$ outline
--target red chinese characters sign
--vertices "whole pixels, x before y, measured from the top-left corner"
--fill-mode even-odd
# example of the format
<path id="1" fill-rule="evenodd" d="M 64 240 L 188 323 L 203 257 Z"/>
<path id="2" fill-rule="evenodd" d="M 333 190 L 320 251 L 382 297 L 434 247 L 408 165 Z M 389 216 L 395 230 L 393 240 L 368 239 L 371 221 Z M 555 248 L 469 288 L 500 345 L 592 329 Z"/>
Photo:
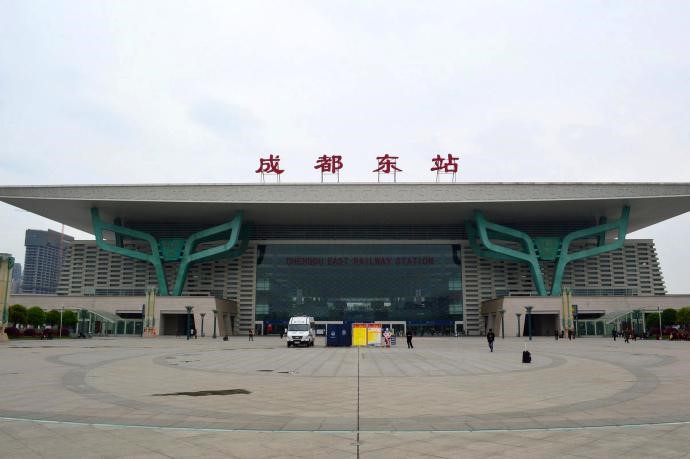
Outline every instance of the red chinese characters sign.
<path id="1" fill-rule="evenodd" d="M 326 173 L 337 174 L 343 168 L 342 155 L 321 155 L 317 160 L 314 169 L 320 169 L 322 174 Z"/>
<path id="2" fill-rule="evenodd" d="M 450 154 L 447 155 L 447 158 L 443 158 L 440 154 L 432 159 L 434 166 L 430 169 L 433 171 L 448 173 L 458 173 L 458 165 L 457 161 L 460 157 L 454 157 Z"/>
<path id="3" fill-rule="evenodd" d="M 436 181 L 439 181 L 440 174 L 452 174 L 454 183 L 456 174 L 459 170 L 458 157 L 448 154 L 444 156 L 438 154 L 431 159 L 433 165 L 430 170 L 436 173 Z M 319 170 L 321 174 L 321 180 L 324 181 L 324 174 L 330 174 L 338 176 L 339 182 L 339 173 L 343 166 L 343 156 L 334 154 L 330 155 L 325 154 L 317 157 L 315 164 L 313 168 Z M 259 168 L 255 170 L 255 173 L 261 174 L 261 180 L 264 181 L 265 174 L 275 175 L 280 183 L 280 175 L 286 171 L 280 168 L 280 155 L 271 154 L 266 158 L 262 157 L 259 161 Z M 396 181 L 396 173 L 403 170 L 396 165 L 399 157 L 388 154 L 384 154 L 376 157 L 379 166 L 372 171 L 378 174 L 380 182 L 381 174 L 393 174 L 393 181 Z"/>
<path id="4" fill-rule="evenodd" d="M 259 168 L 254 172 L 263 174 L 268 173 L 282 174 L 285 171 L 279 168 L 280 156 L 276 155 L 270 154 L 268 158 L 260 158 L 260 163 Z"/>
<path id="5" fill-rule="evenodd" d="M 276 155 L 270 154 L 268 158 L 260 158 L 260 162 L 259 167 L 255 172 L 256 173 L 261 174 L 262 183 L 265 179 L 265 174 L 275 174 L 277 178 L 278 182 L 280 182 L 280 175 L 286 171 L 279 167 L 280 160 L 280 156 Z"/>
<path id="6" fill-rule="evenodd" d="M 403 170 L 397 167 L 397 162 L 398 156 L 392 156 L 385 154 L 384 156 L 380 156 L 376 158 L 378 162 L 378 168 L 373 171 L 374 172 L 388 174 L 392 172 L 394 173 Z"/>
<path id="7" fill-rule="evenodd" d="M 440 174 L 452 174 L 452 181 L 455 182 L 456 174 L 458 171 L 459 167 L 458 163 L 459 157 L 455 157 L 451 154 L 447 154 L 446 158 L 442 157 L 439 153 L 435 158 L 432 158 L 433 166 L 430 170 L 436 172 L 436 181 L 439 182 L 440 178 Z"/>

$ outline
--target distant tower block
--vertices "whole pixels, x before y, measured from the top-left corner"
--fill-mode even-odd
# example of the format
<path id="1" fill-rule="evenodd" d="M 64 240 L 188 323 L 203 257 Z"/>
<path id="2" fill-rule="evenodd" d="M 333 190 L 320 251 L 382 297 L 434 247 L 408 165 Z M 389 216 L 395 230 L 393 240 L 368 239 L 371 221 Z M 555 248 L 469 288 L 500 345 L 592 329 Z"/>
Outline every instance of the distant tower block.
<path id="1" fill-rule="evenodd" d="M 5 330 L 8 325 L 9 319 L 9 307 L 8 303 L 10 287 L 11 271 L 14 264 L 14 258 L 9 254 L 2 253 L 4 254 L 0 254 L 0 304 L 1 308 L 0 321 L 0 342 L 5 342 L 9 340 Z"/>

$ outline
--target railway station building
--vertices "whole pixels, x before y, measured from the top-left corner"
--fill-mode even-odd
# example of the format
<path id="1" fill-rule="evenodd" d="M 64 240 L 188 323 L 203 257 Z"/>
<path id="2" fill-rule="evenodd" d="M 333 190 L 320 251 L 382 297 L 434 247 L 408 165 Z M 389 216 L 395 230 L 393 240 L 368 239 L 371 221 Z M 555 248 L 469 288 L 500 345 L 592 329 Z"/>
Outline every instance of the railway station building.
<path id="1" fill-rule="evenodd" d="M 417 335 L 484 334 L 489 327 L 511 336 L 525 332 L 525 307 L 530 307 L 534 334 L 545 334 L 573 326 L 572 319 L 595 320 L 636 310 L 647 312 L 690 305 L 689 295 L 668 295 L 653 240 L 628 238 L 628 234 L 690 211 L 690 183 L 481 183 L 263 184 L 115 185 L 89 186 L 24 186 L 0 188 L 0 201 L 95 235 L 95 240 L 74 240 L 67 249 L 56 295 L 11 295 L 10 304 L 38 305 L 47 308 L 85 308 L 112 320 L 139 319 L 139 327 L 155 328 L 155 334 L 179 334 L 188 306 L 192 306 L 195 329 L 205 328 L 221 334 L 242 334 L 253 328 L 262 333 L 279 332 L 291 315 L 310 315 L 320 322 L 382 322 L 399 332 L 411 327 Z"/>

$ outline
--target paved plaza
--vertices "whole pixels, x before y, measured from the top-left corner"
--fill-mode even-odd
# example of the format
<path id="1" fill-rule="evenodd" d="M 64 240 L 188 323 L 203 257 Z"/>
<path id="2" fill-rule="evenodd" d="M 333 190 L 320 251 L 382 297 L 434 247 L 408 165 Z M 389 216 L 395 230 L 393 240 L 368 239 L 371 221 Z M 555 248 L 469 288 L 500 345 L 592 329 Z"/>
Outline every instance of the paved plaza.
<path id="1" fill-rule="evenodd" d="M 66 457 L 141 458 L 190 457 L 269 458 L 292 457 L 366 458 L 411 457 L 690 457 L 690 396 L 686 393 L 690 376 L 690 343 L 642 341 L 627 343 L 599 337 L 571 341 L 540 337 L 527 344 L 533 356 L 532 364 L 521 364 L 524 338 L 497 339 L 495 353 L 490 353 L 483 338 L 415 338 L 413 351 L 401 343 L 392 348 L 326 348 L 320 340 L 314 348 L 289 348 L 277 337 L 257 337 L 252 343 L 245 337 L 231 337 L 228 342 L 207 337 L 189 341 L 182 338 L 94 338 L 85 340 L 13 341 L 0 345 L 0 458 Z"/>

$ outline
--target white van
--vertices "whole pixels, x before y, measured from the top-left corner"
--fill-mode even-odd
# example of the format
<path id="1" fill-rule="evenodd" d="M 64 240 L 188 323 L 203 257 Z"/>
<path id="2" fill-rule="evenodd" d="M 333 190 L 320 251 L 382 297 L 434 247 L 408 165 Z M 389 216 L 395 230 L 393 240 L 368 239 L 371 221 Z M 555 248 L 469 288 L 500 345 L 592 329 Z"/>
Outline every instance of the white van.
<path id="1" fill-rule="evenodd" d="M 314 323 L 314 318 L 306 316 L 297 316 L 290 318 L 288 326 L 287 339 L 287 347 L 301 345 L 310 346 L 314 345 L 315 332 Z"/>

